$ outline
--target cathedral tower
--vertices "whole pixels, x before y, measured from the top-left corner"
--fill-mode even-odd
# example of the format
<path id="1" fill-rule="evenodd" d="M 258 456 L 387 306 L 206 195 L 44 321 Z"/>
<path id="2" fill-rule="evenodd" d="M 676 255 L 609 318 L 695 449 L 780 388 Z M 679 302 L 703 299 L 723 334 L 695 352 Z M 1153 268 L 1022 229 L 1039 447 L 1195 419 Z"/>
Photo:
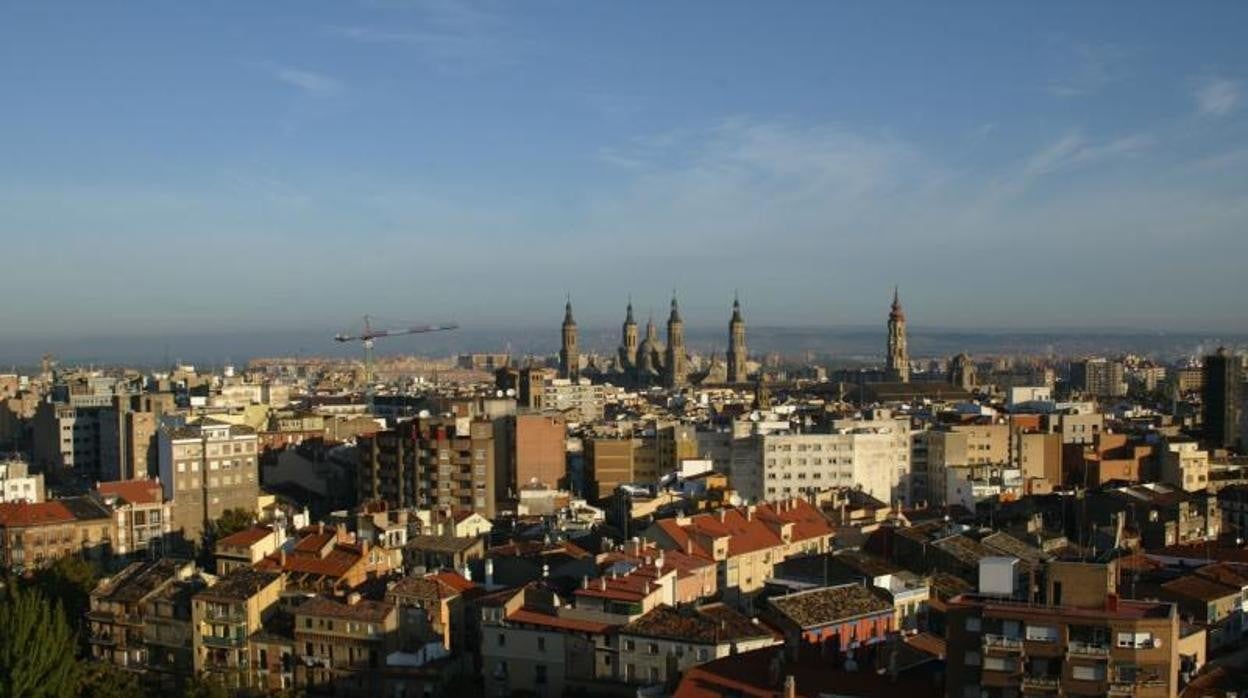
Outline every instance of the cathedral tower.
<path id="1" fill-rule="evenodd" d="M 666 386 L 671 387 L 682 387 L 687 381 L 687 367 L 684 340 L 683 321 L 680 316 L 676 297 L 673 293 L 670 313 L 667 325 L 668 340 L 665 365 L 666 373 Z"/>
<path id="2" fill-rule="evenodd" d="M 572 307 L 569 298 L 565 306 L 565 315 L 562 325 L 562 339 L 560 355 L 559 377 L 576 381 L 580 378 L 577 326 L 573 318 Z"/>
<path id="3" fill-rule="evenodd" d="M 733 311 L 729 327 L 730 333 L 727 357 L 727 383 L 738 383 L 746 381 L 746 333 L 745 324 L 741 314 L 739 299 L 734 296 Z"/>
<path id="4" fill-rule="evenodd" d="M 621 370 L 626 373 L 632 370 L 637 365 L 638 341 L 638 327 L 634 318 L 633 307 L 630 299 L 627 308 L 626 317 L 622 327 L 622 342 L 620 348 L 620 356 Z"/>
<path id="5" fill-rule="evenodd" d="M 886 373 L 886 381 L 909 383 L 910 369 L 906 335 L 906 319 L 900 303 L 898 291 L 895 286 L 895 291 L 888 322 L 888 331 Z"/>

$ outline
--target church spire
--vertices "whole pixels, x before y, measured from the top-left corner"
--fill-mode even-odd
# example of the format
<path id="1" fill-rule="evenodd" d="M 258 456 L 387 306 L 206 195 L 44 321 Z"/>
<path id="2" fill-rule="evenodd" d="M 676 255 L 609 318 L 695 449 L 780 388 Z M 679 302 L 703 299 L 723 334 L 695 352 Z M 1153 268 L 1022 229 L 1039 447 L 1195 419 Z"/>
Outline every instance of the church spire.
<path id="1" fill-rule="evenodd" d="M 631 294 L 628 299 L 626 314 L 626 324 L 635 324 L 633 305 L 631 299 Z"/>
<path id="2" fill-rule="evenodd" d="M 573 313 L 570 298 L 570 294 L 568 294 L 565 306 L 565 310 L 564 325 L 576 325 L 575 321 L 573 317 Z"/>
<path id="3" fill-rule="evenodd" d="M 680 316 L 676 294 L 674 289 L 671 301 L 671 310 L 669 320 L 669 322 L 683 322 Z"/>

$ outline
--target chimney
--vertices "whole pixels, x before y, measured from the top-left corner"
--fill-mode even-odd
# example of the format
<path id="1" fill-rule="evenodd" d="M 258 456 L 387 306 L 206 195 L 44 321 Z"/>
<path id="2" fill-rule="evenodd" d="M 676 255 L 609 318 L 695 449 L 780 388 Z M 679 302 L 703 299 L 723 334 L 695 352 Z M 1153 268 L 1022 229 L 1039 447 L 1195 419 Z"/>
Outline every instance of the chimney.
<path id="1" fill-rule="evenodd" d="M 318 534 L 323 534 L 324 532 L 324 523 L 322 522 L 318 522 L 317 526 Z"/>
<path id="2" fill-rule="evenodd" d="M 587 575 L 583 576 L 582 585 L 582 589 L 588 589 L 589 578 Z"/>
<path id="3" fill-rule="evenodd" d="M 286 562 L 286 552 L 284 549 L 279 552 L 279 563 L 284 569 Z"/>
<path id="4" fill-rule="evenodd" d="M 463 575 L 466 580 L 472 581 L 471 570 L 470 566 L 466 563 L 463 569 Z"/>
<path id="5" fill-rule="evenodd" d="M 748 505 L 746 508 L 746 517 L 747 521 L 752 521 L 752 517 L 755 511 L 754 505 Z"/>
<path id="6" fill-rule="evenodd" d="M 492 558 L 486 558 L 484 565 L 485 569 L 485 583 L 487 587 L 492 587 L 494 583 L 494 566 Z"/>
<path id="7" fill-rule="evenodd" d="M 347 605 L 352 606 L 357 605 L 361 599 L 361 595 L 357 592 L 353 592 L 348 595 L 346 601 L 347 601 Z"/>
<path id="8" fill-rule="evenodd" d="M 693 555 L 693 542 L 691 537 L 688 537 L 686 543 L 686 551 L 688 555 Z"/>
<path id="9" fill-rule="evenodd" d="M 1106 597 L 1106 610 L 1115 613 L 1119 610 L 1119 596 L 1115 593 L 1109 593 Z"/>
<path id="10" fill-rule="evenodd" d="M 784 689 L 783 694 L 784 698 L 796 698 L 796 683 L 793 675 L 786 675 L 784 681 Z"/>

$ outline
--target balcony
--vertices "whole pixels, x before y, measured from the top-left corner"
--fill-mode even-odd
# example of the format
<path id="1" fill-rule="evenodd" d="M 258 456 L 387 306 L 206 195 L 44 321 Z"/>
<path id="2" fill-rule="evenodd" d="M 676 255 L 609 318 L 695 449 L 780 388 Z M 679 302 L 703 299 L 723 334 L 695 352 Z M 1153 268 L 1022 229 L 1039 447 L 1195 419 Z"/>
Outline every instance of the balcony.
<path id="1" fill-rule="evenodd" d="M 1067 650 L 1068 657 L 1088 658 L 1097 659 L 1109 659 L 1110 649 L 1108 644 L 1082 642 L 1073 640 L 1068 643 Z"/>
<path id="2" fill-rule="evenodd" d="M 115 646 L 117 643 L 116 638 L 110 633 L 92 633 L 88 639 L 89 643 L 104 646 Z"/>
<path id="3" fill-rule="evenodd" d="M 1108 696 L 1135 696 L 1135 686 L 1133 683 L 1125 682 L 1112 682 L 1109 686 L 1107 693 Z"/>
<path id="4" fill-rule="evenodd" d="M 1059 690 L 1060 686 L 1060 678 L 1053 676 L 1036 676 L 1024 675 L 1022 678 L 1021 686 L 1024 691 L 1041 692 L 1055 692 Z"/>
<path id="5" fill-rule="evenodd" d="M 238 609 L 232 608 L 217 608 L 207 607 L 204 613 L 204 620 L 211 621 L 242 623 L 246 621 L 246 617 L 245 613 Z"/>
<path id="6" fill-rule="evenodd" d="M 201 639 L 203 645 L 212 647 L 235 648 L 245 647 L 247 638 L 225 637 L 213 635 L 203 635 Z"/>
<path id="7" fill-rule="evenodd" d="M 998 652 L 1021 653 L 1023 648 L 1023 644 L 1021 639 L 992 634 L 984 634 L 982 642 L 984 652 Z"/>

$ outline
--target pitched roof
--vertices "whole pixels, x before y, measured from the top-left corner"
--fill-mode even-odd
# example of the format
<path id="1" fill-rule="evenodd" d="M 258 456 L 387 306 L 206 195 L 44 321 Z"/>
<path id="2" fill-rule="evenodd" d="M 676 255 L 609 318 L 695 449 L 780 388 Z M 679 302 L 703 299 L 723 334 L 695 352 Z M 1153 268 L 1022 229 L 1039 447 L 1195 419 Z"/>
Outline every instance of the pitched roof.
<path id="1" fill-rule="evenodd" d="M 721 538 L 728 538 L 728 556 L 735 556 L 783 545 L 779 530 L 783 524 L 792 524 L 791 543 L 832 535 L 833 531 L 830 521 L 816 508 L 801 498 L 772 503 L 764 503 L 751 508 L 724 508 L 715 512 L 697 515 L 686 519 L 663 519 L 656 523 L 678 549 L 711 560 L 714 556 L 706 541 Z"/>
<path id="2" fill-rule="evenodd" d="M 679 610 L 666 605 L 660 605 L 619 629 L 621 634 L 680 640 L 700 644 L 717 644 L 773 636 L 772 631 L 758 624 L 736 611 L 722 604 L 718 603 L 695 609 Z"/>
<path id="3" fill-rule="evenodd" d="M 1160 584 L 1162 590 L 1175 595 L 1207 601 L 1212 601 L 1241 593 L 1241 588 L 1229 586 L 1218 581 L 1195 575 L 1189 575 Z"/>
<path id="4" fill-rule="evenodd" d="M 478 588 L 478 585 L 464 577 L 459 573 L 450 571 L 442 571 L 431 576 L 440 582 L 450 587 L 456 591 L 462 593 Z"/>
<path id="5" fill-rule="evenodd" d="M 214 584 L 196 594 L 196 598 L 201 598 L 232 601 L 244 601 L 250 598 L 260 591 L 281 578 L 281 573 L 260 570 L 247 567 L 241 567 L 221 578 Z"/>
<path id="6" fill-rule="evenodd" d="M 308 616 L 327 617 L 376 623 L 383 623 L 394 611 L 395 605 L 382 601 L 360 599 L 352 603 L 330 598 L 323 596 L 316 596 L 304 602 L 294 609 L 295 617 Z"/>
<path id="7" fill-rule="evenodd" d="M 97 483 L 96 489 L 103 497 L 115 496 L 131 504 L 159 504 L 163 502 L 163 494 L 161 485 L 158 480 L 138 479 Z"/>
<path id="8" fill-rule="evenodd" d="M 272 535 L 273 529 L 268 526 L 256 526 L 236 532 L 217 541 L 217 547 L 249 547 L 259 542 Z"/>
<path id="9" fill-rule="evenodd" d="M 507 616 L 506 620 L 510 623 L 530 625 L 562 630 L 600 634 L 606 633 L 614 627 L 610 624 L 596 621 L 562 617 L 527 607 L 524 607 Z"/>
<path id="10" fill-rule="evenodd" d="M 0 526 L 13 527 L 25 527 L 73 522 L 76 518 L 73 513 L 59 500 L 53 500 L 39 503 L 23 502 L 8 502 L 0 503 Z"/>

